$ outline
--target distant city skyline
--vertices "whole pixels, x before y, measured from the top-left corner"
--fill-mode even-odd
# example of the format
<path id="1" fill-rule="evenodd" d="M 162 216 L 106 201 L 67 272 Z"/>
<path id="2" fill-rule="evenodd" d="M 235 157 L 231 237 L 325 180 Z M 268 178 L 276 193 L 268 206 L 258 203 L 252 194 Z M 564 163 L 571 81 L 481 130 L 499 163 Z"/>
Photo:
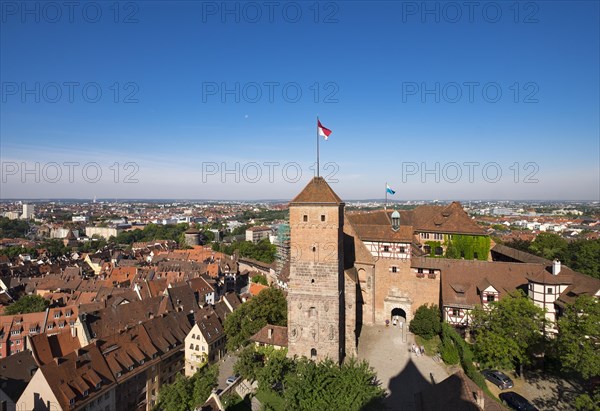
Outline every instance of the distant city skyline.
<path id="1" fill-rule="evenodd" d="M 598 2 L 567 2 L 487 3 L 475 10 L 451 10 L 446 2 L 336 2 L 314 3 L 288 2 L 270 14 L 267 3 L 253 3 L 262 8 L 256 16 L 243 2 L 124 2 L 117 11 L 106 6 L 97 18 L 86 12 L 64 10 L 56 20 L 40 5 L 38 15 L 2 9 L 0 32 L 0 185 L 0 198 L 105 198 L 292 199 L 314 176 L 316 116 L 332 133 L 327 141 L 321 140 L 321 173 L 343 199 L 383 198 L 386 181 L 396 192 L 392 199 L 600 200 L 600 27 Z"/>

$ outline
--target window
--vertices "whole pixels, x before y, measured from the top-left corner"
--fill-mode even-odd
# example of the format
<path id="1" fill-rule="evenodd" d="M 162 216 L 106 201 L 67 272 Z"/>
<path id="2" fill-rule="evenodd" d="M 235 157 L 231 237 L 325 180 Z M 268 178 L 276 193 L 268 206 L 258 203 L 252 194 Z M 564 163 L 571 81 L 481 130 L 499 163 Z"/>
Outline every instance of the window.
<path id="1" fill-rule="evenodd" d="M 88 390 L 85 390 L 83 393 L 83 395 L 84 397 L 88 396 L 89 393 Z"/>
<path id="2" fill-rule="evenodd" d="M 60 317 L 60 313 L 59 312 L 55 312 L 54 314 L 54 318 L 59 318 Z"/>
<path id="3" fill-rule="evenodd" d="M 20 330 L 13 330 L 12 332 L 11 330 L 11 335 L 18 335 L 20 334 Z"/>
<path id="4" fill-rule="evenodd" d="M 553 288 L 549 287 L 548 289 L 547 287 L 547 294 L 553 294 Z"/>
<path id="5" fill-rule="evenodd" d="M 435 270 L 433 269 L 429 269 L 428 272 L 430 274 L 434 274 L 435 272 Z"/>
<path id="6" fill-rule="evenodd" d="M 308 313 L 309 318 L 313 318 L 317 316 L 317 311 L 315 307 L 310 307 Z"/>
<path id="7" fill-rule="evenodd" d="M 303 215 L 303 222 L 308 222 L 308 215 Z"/>
<path id="8" fill-rule="evenodd" d="M 54 327 L 54 325 L 52 324 L 50 324 L 46 327 L 49 329 L 53 329 Z"/>
<path id="9" fill-rule="evenodd" d="M 454 317 L 458 317 L 460 314 L 460 310 L 456 308 L 453 308 L 452 311 L 452 316 Z"/>
<path id="10" fill-rule="evenodd" d="M 436 247 L 435 250 L 435 255 L 440 256 L 443 254 L 443 248 L 441 247 Z"/>
<path id="11" fill-rule="evenodd" d="M 389 252 L 389 246 L 385 245 L 383 247 L 383 251 L 385 252 Z"/>
<path id="12" fill-rule="evenodd" d="M 478 253 L 476 252 L 475 251 L 473 257 L 474 255 L 474 259 L 478 259 Z"/>
<path id="13" fill-rule="evenodd" d="M 400 253 L 404 253 L 406 252 L 406 248 L 404 247 L 400 247 L 399 250 Z"/>
<path id="14" fill-rule="evenodd" d="M 423 268 L 418 268 L 417 271 L 419 273 L 423 273 L 423 271 L 424 273 Z"/>
<path id="15" fill-rule="evenodd" d="M 190 348 L 190 350 L 193 349 L 193 344 L 190 344 L 189 350 Z"/>
<path id="16" fill-rule="evenodd" d="M 199 351 L 199 345 L 196 345 L 195 347 L 195 351 Z"/>
<path id="17" fill-rule="evenodd" d="M 397 273 L 398 267 L 396 266 L 392 266 L 391 268 L 391 272 L 393 273 Z"/>
<path id="18" fill-rule="evenodd" d="M 437 240 L 441 240 L 443 239 L 443 235 L 438 233 L 434 233 L 434 239 Z"/>
<path id="19" fill-rule="evenodd" d="M 493 294 L 487 294 L 487 302 L 494 302 L 495 300 L 495 295 Z"/>
<path id="20" fill-rule="evenodd" d="M 311 351 L 311 358 L 313 358 L 313 359 L 317 357 L 317 350 L 314 348 L 312 348 Z"/>
<path id="21" fill-rule="evenodd" d="M 431 252 L 431 247 L 429 245 L 425 245 L 423 248 L 424 252 L 428 254 Z"/>
<path id="22" fill-rule="evenodd" d="M 195 334 L 192 334 L 192 337 L 190 338 L 194 339 L 195 338 Z"/>
<path id="23" fill-rule="evenodd" d="M 422 233 L 422 237 L 425 239 L 429 239 L 429 233 Z"/>
<path id="24" fill-rule="evenodd" d="M 321 215 L 321 222 L 325 222 L 326 220 L 326 216 L 325 215 Z"/>

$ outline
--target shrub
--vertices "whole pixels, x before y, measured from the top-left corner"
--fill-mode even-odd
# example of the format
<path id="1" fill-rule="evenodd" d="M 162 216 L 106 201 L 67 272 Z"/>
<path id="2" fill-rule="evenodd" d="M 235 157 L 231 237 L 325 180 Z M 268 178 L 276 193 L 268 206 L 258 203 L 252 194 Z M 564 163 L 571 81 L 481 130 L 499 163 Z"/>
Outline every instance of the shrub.
<path id="1" fill-rule="evenodd" d="M 433 305 L 429 306 L 426 304 L 419 307 L 416 312 L 414 317 L 411 321 L 409 327 L 410 332 L 420 336 L 427 340 L 429 340 L 440 333 L 441 329 L 441 324 L 440 313 L 437 305 Z"/>
<path id="2" fill-rule="evenodd" d="M 441 357 L 443 361 L 447 364 L 453 365 L 458 364 L 460 359 L 459 356 L 459 352 L 457 348 L 451 340 L 445 339 L 442 344 L 440 352 Z"/>

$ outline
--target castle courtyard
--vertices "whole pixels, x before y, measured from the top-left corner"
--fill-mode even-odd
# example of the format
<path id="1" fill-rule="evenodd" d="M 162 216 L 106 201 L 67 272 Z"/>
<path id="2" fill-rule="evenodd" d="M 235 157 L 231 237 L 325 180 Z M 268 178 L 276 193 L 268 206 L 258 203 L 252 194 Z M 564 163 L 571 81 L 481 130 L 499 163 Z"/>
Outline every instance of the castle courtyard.
<path id="1" fill-rule="evenodd" d="M 397 326 L 374 325 L 362 327 L 358 349 L 358 358 L 367 360 L 376 372 L 382 386 L 389 393 L 385 401 L 388 410 L 415 411 L 414 394 L 424 390 L 433 384 L 431 377 L 436 382 L 442 381 L 449 375 L 443 365 L 434 361 L 430 356 L 417 356 L 410 352 L 414 339 L 413 335 Z"/>

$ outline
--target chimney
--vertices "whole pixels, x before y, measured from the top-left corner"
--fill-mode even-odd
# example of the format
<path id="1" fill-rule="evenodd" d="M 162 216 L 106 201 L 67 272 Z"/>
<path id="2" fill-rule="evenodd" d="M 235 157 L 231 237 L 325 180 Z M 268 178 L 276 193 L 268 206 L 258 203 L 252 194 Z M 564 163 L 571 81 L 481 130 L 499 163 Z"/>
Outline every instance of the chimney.
<path id="1" fill-rule="evenodd" d="M 273 328 L 269 328 L 268 331 L 268 338 L 271 339 L 273 338 Z"/>
<path id="2" fill-rule="evenodd" d="M 561 262 L 557 259 L 555 259 L 552 264 L 552 273 L 553 275 L 557 275 L 560 273 L 561 269 Z"/>
<path id="3" fill-rule="evenodd" d="M 478 389 L 473 393 L 475 401 L 475 402 L 478 408 L 482 410 L 484 409 L 484 399 L 482 390 Z"/>

